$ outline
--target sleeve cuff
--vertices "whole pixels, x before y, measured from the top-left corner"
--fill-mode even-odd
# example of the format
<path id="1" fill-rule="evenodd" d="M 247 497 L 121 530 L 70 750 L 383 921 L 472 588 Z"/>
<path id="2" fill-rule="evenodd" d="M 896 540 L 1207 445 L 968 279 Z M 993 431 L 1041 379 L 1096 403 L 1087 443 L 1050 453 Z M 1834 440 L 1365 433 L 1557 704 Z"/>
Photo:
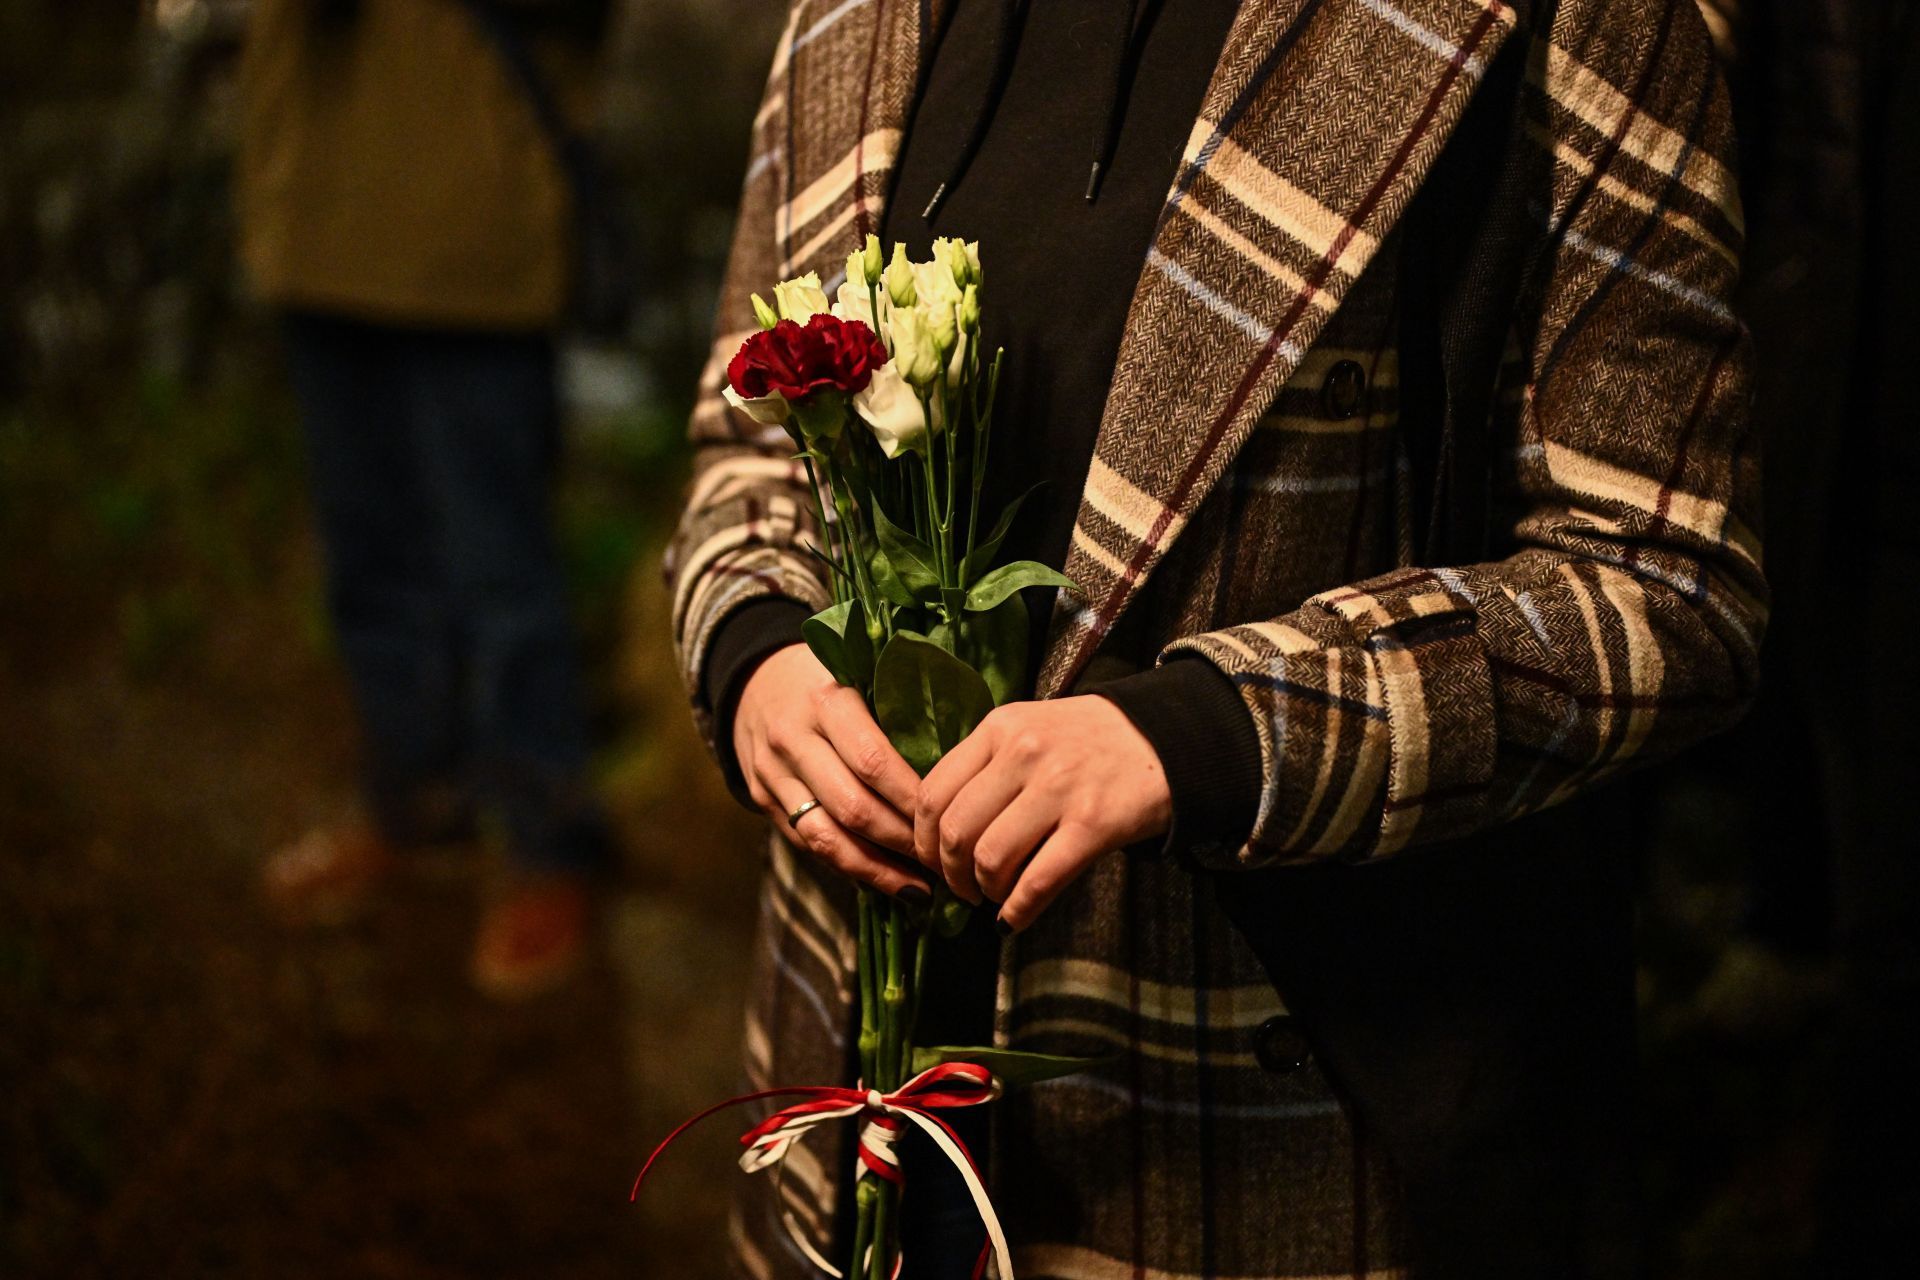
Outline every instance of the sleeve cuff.
<path id="1" fill-rule="evenodd" d="M 1174 814 L 1163 852 L 1190 855 L 1207 846 L 1237 847 L 1247 839 L 1256 821 L 1263 777 L 1260 743 L 1250 712 L 1230 679 L 1206 660 L 1174 658 L 1157 667 L 1090 688 L 1116 704 L 1155 749 L 1167 777 Z"/>
<path id="2" fill-rule="evenodd" d="M 732 750 L 732 724 L 736 703 L 747 681 L 762 660 L 781 648 L 803 641 L 801 627 L 814 610 L 785 596 L 756 599 L 721 621 L 709 645 L 701 683 L 702 696 L 713 713 L 715 751 L 730 791 L 744 805 L 754 809 L 743 774 Z"/>

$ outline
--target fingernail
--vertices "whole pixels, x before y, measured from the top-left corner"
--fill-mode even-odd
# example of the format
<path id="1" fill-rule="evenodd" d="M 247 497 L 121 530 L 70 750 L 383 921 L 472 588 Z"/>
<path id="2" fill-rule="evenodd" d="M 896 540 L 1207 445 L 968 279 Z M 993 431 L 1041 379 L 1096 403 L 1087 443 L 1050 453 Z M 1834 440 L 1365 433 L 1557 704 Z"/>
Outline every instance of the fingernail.
<path id="1" fill-rule="evenodd" d="M 926 904 L 931 901 L 932 895 L 929 890 L 919 885 L 910 884 L 899 890 L 895 895 L 896 899 L 908 905 L 918 907 Z"/>
<path id="2" fill-rule="evenodd" d="M 1003 917 L 996 916 L 995 924 L 998 931 L 1003 937 L 1011 937 L 1015 932 L 1015 926 Z"/>

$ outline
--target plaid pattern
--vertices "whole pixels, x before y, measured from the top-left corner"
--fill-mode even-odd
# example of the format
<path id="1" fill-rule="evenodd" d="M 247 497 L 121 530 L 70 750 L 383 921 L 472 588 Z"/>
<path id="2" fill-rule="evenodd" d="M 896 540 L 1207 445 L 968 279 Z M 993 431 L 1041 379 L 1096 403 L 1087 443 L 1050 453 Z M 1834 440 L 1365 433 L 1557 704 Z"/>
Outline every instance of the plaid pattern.
<path id="1" fill-rule="evenodd" d="M 1758 466 L 1745 433 L 1746 342 L 1726 305 L 1742 241 L 1727 113 L 1706 30 L 1691 0 L 1563 0 L 1546 31 L 1500 0 L 1248 0 L 1229 36 L 1136 291 L 1066 570 L 1088 590 L 1058 611 L 1039 680 L 1043 697 L 1067 691 L 1120 618 L 1158 650 L 1210 660 L 1239 686 L 1262 739 L 1265 779 L 1257 826 L 1245 847 L 1201 852 L 1218 869 L 1384 855 L 1549 805 L 1621 767 L 1668 753 L 1733 718 L 1753 684 L 1765 596 L 1753 523 Z M 1002 953 L 997 1039 L 1022 1048 L 1123 1055 L 1118 1065 L 1011 1097 L 997 1107 L 996 1188 L 1023 1278 L 1393 1275 L 1404 1259 L 1390 1183 L 1315 1067 L 1276 1077 L 1257 1068 L 1250 1033 L 1281 1006 L 1254 959 L 1187 869 L 1150 859 L 1114 856 Z M 821 604 L 825 586 L 799 546 L 811 519 L 785 437 L 730 415 L 717 393 L 725 360 L 752 325 L 745 295 L 794 270 L 836 275 L 847 250 L 876 222 L 929 18 L 917 0 L 806 0 L 794 7 L 758 118 L 714 355 L 691 429 L 698 448 L 693 494 L 670 557 L 676 639 L 691 689 L 715 625 L 748 600 L 773 593 Z M 1474 566 L 1413 567 L 1404 451 L 1396 433 L 1398 221 L 1498 49 L 1526 40 L 1525 139 L 1553 157 L 1528 207 L 1539 234 L 1513 318 L 1508 388 L 1495 407 L 1503 560 Z M 775 841 L 749 1025 L 748 1073 L 757 1086 L 841 1076 L 853 970 L 847 892 Z M 779 1186 L 746 1185 L 735 1236 L 744 1273 L 807 1275 L 782 1218 L 825 1246 L 845 1148 L 795 1158 Z M 1343 359 L 1368 373 L 1359 413 L 1328 417 L 1320 386 Z"/>

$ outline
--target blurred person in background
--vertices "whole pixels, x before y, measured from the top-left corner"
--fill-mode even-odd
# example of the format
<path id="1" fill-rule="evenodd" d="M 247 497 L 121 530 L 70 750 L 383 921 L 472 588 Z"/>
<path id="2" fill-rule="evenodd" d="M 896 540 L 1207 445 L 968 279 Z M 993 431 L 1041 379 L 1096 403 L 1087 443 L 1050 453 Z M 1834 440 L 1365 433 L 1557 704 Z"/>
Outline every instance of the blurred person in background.
<path id="1" fill-rule="evenodd" d="M 296 921 L 336 917 L 365 902 L 407 849 L 473 841 L 484 821 L 503 831 L 513 875 L 481 920 L 471 962 L 475 982 L 497 996 L 527 994 L 554 986 L 576 967 L 589 929 L 589 881 L 608 859 L 606 831 L 587 781 L 587 738 L 579 664 L 549 503 L 559 441 L 554 335 L 574 291 L 578 189 L 569 165 L 603 4 L 485 0 L 257 0 L 242 62 L 242 152 L 236 180 L 242 259 L 259 294 L 280 312 L 289 375 L 303 418 L 331 618 L 364 729 L 365 810 L 316 829 L 270 858 L 263 875 L 269 899 Z"/>

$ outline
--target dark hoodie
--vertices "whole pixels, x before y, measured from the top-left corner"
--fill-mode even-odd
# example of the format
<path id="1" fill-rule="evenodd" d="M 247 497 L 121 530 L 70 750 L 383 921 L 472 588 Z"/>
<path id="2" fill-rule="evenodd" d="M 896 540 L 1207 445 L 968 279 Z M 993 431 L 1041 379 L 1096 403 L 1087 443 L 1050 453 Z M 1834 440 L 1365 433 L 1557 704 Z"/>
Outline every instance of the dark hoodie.
<path id="1" fill-rule="evenodd" d="M 995 511 L 1037 482 L 1044 485 L 1024 509 L 1002 555 L 1063 566 L 1135 285 L 1233 15 L 1237 0 L 952 0 L 906 131 L 880 236 L 924 259 L 935 236 L 959 236 L 983 246 L 985 343 L 1007 349 L 984 507 Z M 1227 679 L 1202 661 L 1185 659 L 1093 687 L 1119 705 L 1156 748 L 1172 788 L 1178 841 L 1239 841 L 1252 826 L 1260 782 L 1259 743 L 1248 712 Z M 725 728 L 740 687 L 760 658 L 800 638 L 801 605 L 770 601 L 746 607 L 719 630 L 707 663 L 708 692 Z M 1028 591 L 1037 664 L 1053 593 Z M 1152 652 L 1130 652 L 1123 632 L 1107 642 L 1128 665 L 1151 668 Z"/>

